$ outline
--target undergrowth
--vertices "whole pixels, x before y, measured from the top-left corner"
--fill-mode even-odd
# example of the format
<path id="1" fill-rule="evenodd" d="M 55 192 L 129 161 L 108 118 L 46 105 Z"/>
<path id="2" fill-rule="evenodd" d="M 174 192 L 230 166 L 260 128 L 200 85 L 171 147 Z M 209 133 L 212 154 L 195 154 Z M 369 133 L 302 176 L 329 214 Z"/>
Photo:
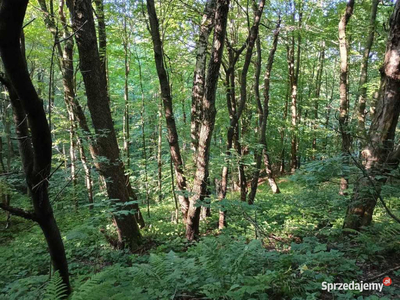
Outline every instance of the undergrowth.
<path id="1" fill-rule="evenodd" d="M 400 298 L 399 271 L 389 273 L 394 283 L 391 287 L 384 287 L 382 293 L 350 291 L 339 291 L 328 293 L 321 290 L 321 282 L 347 282 L 364 280 L 400 264 L 400 226 L 392 221 L 379 205 L 376 210 L 373 225 L 359 233 L 343 234 L 341 227 L 348 198 L 338 195 L 337 184 L 321 176 L 304 183 L 296 177 L 282 178 L 279 183 L 282 193 L 273 196 L 265 183 L 260 186 L 255 205 L 251 206 L 236 200 L 238 196 L 233 193 L 225 200 L 211 204 L 212 216 L 201 223 L 201 240 L 191 245 L 184 238 L 184 225 L 170 220 L 175 208 L 167 198 L 161 203 L 151 205 L 150 217 L 146 217 L 147 227 L 143 230 L 144 244 L 136 253 L 113 249 L 99 229 L 112 232 L 106 202 L 96 207 L 91 214 L 86 207 L 82 207 L 75 213 L 64 213 L 75 208 L 71 204 L 55 211 L 63 237 L 67 254 L 73 292 L 69 299 L 276 299 L 396 299 Z M 58 275 L 48 276 L 52 272 L 45 242 L 39 227 L 27 221 L 13 217 L 11 227 L 4 230 L 5 215 L 0 213 L 0 299 L 61 299 L 64 291 Z M 395 185 L 389 185 L 383 192 L 393 212 L 399 213 L 400 203 Z M 221 232 L 217 231 L 218 209 L 226 210 L 229 226 Z M 21 199 L 14 204 L 20 204 L 25 200 Z M 382 282 L 380 276 L 374 282 Z"/>

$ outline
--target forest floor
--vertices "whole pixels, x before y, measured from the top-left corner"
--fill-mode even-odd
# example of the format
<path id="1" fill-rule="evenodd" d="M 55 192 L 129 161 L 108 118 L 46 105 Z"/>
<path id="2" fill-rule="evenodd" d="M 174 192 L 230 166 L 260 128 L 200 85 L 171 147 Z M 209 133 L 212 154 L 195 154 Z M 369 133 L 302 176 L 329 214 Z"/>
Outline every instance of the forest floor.
<path id="1" fill-rule="evenodd" d="M 293 176 L 279 179 L 282 194 L 272 195 L 266 182 L 260 185 L 255 205 L 251 206 L 234 200 L 237 194 L 231 194 L 225 202 L 211 205 L 212 216 L 201 223 L 202 237 L 198 243 L 189 244 L 184 238 L 184 226 L 170 221 L 174 210 L 172 200 L 166 199 L 163 203 L 151 204 L 150 217 L 146 215 L 147 227 L 143 230 L 144 246 L 135 253 L 112 249 L 99 228 L 103 228 L 111 234 L 112 228 L 107 201 L 100 202 L 90 214 L 87 207 L 81 207 L 75 212 L 73 204 L 54 204 L 57 219 L 64 240 L 74 292 L 71 299 L 249 299 L 400 299 L 400 226 L 392 221 L 379 204 L 374 215 L 374 224 L 360 233 L 342 231 L 342 225 L 348 198 L 338 195 L 337 178 L 327 181 L 311 179 L 303 180 Z M 0 299 L 57 299 L 57 294 L 61 289 L 57 275 L 49 279 L 50 262 L 44 239 L 39 227 L 30 222 L 14 217 L 9 229 L 5 229 L 5 213 L 0 213 Z M 390 277 L 393 283 L 380 291 L 323 291 L 322 283 L 338 283 L 365 282 L 382 283 L 383 277 Z M 400 199 L 394 186 L 388 185 L 382 193 L 391 210 L 396 214 L 400 214 Z M 227 210 L 228 227 L 221 233 L 216 228 L 220 204 Z"/>

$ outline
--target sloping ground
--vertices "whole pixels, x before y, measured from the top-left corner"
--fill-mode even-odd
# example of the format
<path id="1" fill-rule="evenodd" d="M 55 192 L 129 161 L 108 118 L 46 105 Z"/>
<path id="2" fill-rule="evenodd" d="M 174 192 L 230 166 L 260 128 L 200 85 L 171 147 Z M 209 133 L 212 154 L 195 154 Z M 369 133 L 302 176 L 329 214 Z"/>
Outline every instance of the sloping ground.
<path id="1" fill-rule="evenodd" d="M 183 225 L 171 223 L 172 204 L 152 205 L 150 224 L 144 231 L 146 243 L 134 254 L 112 249 L 99 228 L 111 234 L 112 228 L 107 217 L 107 203 L 97 206 L 96 213 L 89 215 L 83 207 L 80 213 L 71 213 L 72 207 L 64 206 L 57 216 L 65 242 L 74 292 L 70 299 L 293 299 L 400 299 L 400 255 L 400 226 L 392 221 L 379 206 L 376 211 L 374 225 L 360 233 L 343 234 L 341 229 L 347 199 L 338 195 L 336 181 L 317 182 L 313 181 L 303 182 L 294 177 L 281 180 L 280 185 L 283 194 L 271 195 L 267 184 L 262 184 L 254 206 L 235 201 L 236 195 L 232 194 L 222 204 L 228 211 L 228 228 L 222 233 L 215 231 L 220 203 L 212 204 L 212 217 L 202 223 L 203 238 L 197 244 L 189 245 L 183 238 Z M 0 299 L 57 299 L 57 290 L 62 291 L 55 275 L 49 280 L 50 263 L 43 238 L 39 228 L 26 221 L 14 218 L 9 229 L 4 229 L 5 215 L 0 213 Z M 381 282 L 387 275 L 393 282 L 391 286 L 383 288 L 381 292 L 369 291 L 322 291 L 322 283 Z M 393 185 L 386 188 L 384 194 L 393 212 L 400 214 L 399 190 Z"/>

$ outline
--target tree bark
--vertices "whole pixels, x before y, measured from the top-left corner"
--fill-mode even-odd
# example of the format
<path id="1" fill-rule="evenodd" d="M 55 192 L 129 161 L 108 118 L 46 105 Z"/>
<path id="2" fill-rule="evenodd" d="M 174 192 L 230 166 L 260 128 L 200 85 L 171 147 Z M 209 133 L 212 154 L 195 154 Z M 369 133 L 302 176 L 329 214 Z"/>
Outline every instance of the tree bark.
<path id="1" fill-rule="evenodd" d="M 374 40 L 375 28 L 375 24 L 377 12 L 378 5 L 380 1 L 378 0 L 372 0 L 371 9 L 369 29 L 369 32 L 363 55 L 361 67 L 361 72 L 359 86 L 358 111 L 358 124 L 360 133 L 364 139 L 366 136 L 365 124 L 366 112 L 366 95 L 367 89 L 365 85 L 368 79 L 368 66 L 370 53 L 372 45 Z M 366 141 L 362 141 L 362 144 L 365 144 Z"/>
<path id="2" fill-rule="evenodd" d="M 187 184 L 185 174 L 184 176 L 183 163 L 179 143 L 179 139 L 174 116 L 170 84 L 166 72 L 164 62 L 162 42 L 160 37 L 159 24 L 154 4 L 154 0 L 147 0 L 147 9 L 149 18 L 151 35 L 152 37 L 154 54 L 157 72 L 159 80 L 161 92 L 161 96 L 163 103 L 168 133 L 168 140 L 170 148 L 171 157 L 173 161 L 175 172 L 177 187 L 179 191 L 178 197 L 184 222 L 187 218 L 187 214 L 189 207 L 189 201 L 187 193 Z"/>
<path id="3" fill-rule="evenodd" d="M 291 146 L 291 156 L 290 165 L 291 171 L 293 174 L 298 167 L 298 156 L 297 158 L 298 140 L 297 131 L 298 123 L 297 125 L 298 119 L 297 103 L 298 93 L 298 82 L 300 62 L 301 44 L 301 34 L 302 33 L 298 32 L 297 39 L 296 62 L 295 59 L 295 37 L 293 32 L 291 38 L 291 46 L 288 45 L 288 56 L 289 74 L 291 94 L 291 125 L 292 129 Z M 298 28 L 300 31 L 302 24 L 302 9 L 300 6 L 300 10 L 298 13 Z M 296 18 L 296 11 L 294 3 L 292 3 L 293 7 L 293 23 Z"/>
<path id="4" fill-rule="evenodd" d="M 201 123 L 202 101 L 204 94 L 206 70 L 206 63 L 208 44 L 209 36 L 213 27 L 214 23 L 213 19 L 216 0 L 208 0 L 206 3 L 200 28 L 200 31 L 196 47 L 196 64 L 194 72 L 192 93 L 191 116 L 191 148 L 195 153 L 197 150 Z"/>
<path id="5" fill-rule="evenodd" d="M 99 53 L 101 65 L 103 71 L 106 75 L 107 87 L 107 91 L 109 90 L 108 87 L 108 71 L 107 48 L 107 40 L 106 27 L 103 0 L 94 0 L 95 5 L 96 9 L 95 9 L 97 20 L 98 29 L 99 49 Z"/>
<path id="6" fill-rule="evenodd" d="M 157 131 L 158 135 L 157 140 L 157 171 L 158 169 L 157 176 L 158 196 L 159 203 L 163 200 L 162 185 L 162 133 L 162 99 L 160 99 L 160 102 L 158 106 L 158 118 Z M 175 194 L 173 198 L 176 198 Z"/>
<path id="7" fill-rule="evenodd" d="M 51 136 L 42 102 L 39 98 L 30 78 L 25 59 L 21 50 L 20 39 L 22 26 L 28 2 L 27 0 L 5 0 L 0 3 L 0 54 L 9 80 L 8 89 L 14 112 L 16 130 L 19 140 L 20 152 L 27 184 L 34 209 L 33 213 L 21 214 L 19 215 L 38 222 L 45 236 L 54 268 L 58 271 L 67 289 L 67 294 L 71 292 L 69 281 L 68 266 L 63 243 L 53 212 L 49 199 L 48 190 L 48 178 L 50 174 L 52 154 L 52 143 Z M 18 214 L 21 210 L 11 208 L 10 212 Z M 2 205 L 2 209 L 10 208 Z M 30 132 L 31 139 L 28 138 Z"/>
<path id="8" fill-rule="evenodd" d="M 79 58 L 82 75 L 86 89 L 87 101 L 96 135 L 93 148 L 97 159 L 95 162 L 96 167 L 103 176 L 107 178 L 106 183 L 107 192 L 110 199 L 114 199 L 117 210 L 130 211 L 136 211 L 136 214 L 114 214 L 113 219 L 118 231 L 118 247 L 128 246 L 131 250 L 136 249 L 141 242 L 141 236 L 137 222 L 143 222 L 139 211 L 139 206 L 125 203 L 137 198 L 131 187 L 128 177 L 124 174 L 124 167 L 119 155 L 119 150 L 110 110 L 106 76 L 101 62 L 97 45 L 96 33 L 91 4 L 90 0 L 75 1 L 69 0 L 67 2 L 70 12 L 76 40 L 79 52 Z"/>
<path id="9" fill-rule="evenodd" d="M 209 172 L 209 160 L 210 144 L 214 127 L 216 114 L 215 103 L 216 93 L 218 82 L 219 72 L 222 61 L 222 57 L 224 45 L 229 7 L 229 0 L 217 0 L 217 4 L 215 12 L 215 22 L 213 44 L 210 60 L 207 73 L 205 91 L 202 103 L 202 123 L 200 128 L 199 143 L 196 162 L 196 171 L 192 191 L 193 195 L 190 199 L 190 204 L 186 224 L 186 239 L 193 240 L 197 238 L 199 233 L 200 206 L 198 206 L 198 202 L 204 200 L 207 194 L 207 184 Z"/>
<path id="10" fill-rule="evenodd" d="M 349 163 L 348 155 L 351 144 L 351 138 L 348 127 L 348 112 L 349 108 L 348 89 L 348 46 L 346 38 L 346 27 L 353 12 L 354 4 L 355 0 L 349 0 L 347 3 L 346 9 L 339 23 L 338 29 L 339 33 L 340 68 L 340 84 L 339 88 L 340 96 L 340 104 L 339 123 L 342 140 L 343 171 L 343 175 L 341 179 L 340 188 L 340 194 L 345 194 L 348 187 L 348 175 L 346 170 Z"/>
<path id="11" fill-rule="evenodd" d="M 371 224 L 374 210 L 377 200 L 380 195 L 381 190 L 387 179 L 387 174 L 392 170 L 398 167 L 400 159 L 400 151 L 399 145 L 395 151 L 393 151 L 394 147 L 395 134 L 400 112 L 400 13 L 400 2 L 396 2 L 394 11 L 390 21 L 391 26 L 386 51 L 384 64 L 381 70 L 382 80 L 384 84 L 383 92 L 378 102 L 368 135 L 368 144 L 362 152 L 365 169 L 364 176 L 358 179 L 355 185 L 350 205 L 349 206 L 343 227 L 358 230 L 363 226 L 367 226 Z"/>

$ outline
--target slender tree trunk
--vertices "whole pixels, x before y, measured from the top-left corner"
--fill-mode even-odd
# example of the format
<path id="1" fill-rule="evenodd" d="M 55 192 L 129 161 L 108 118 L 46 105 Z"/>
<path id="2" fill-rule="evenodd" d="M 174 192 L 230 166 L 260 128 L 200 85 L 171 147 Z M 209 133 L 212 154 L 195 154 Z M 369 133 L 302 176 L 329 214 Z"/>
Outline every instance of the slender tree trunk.
<path id="1" fill-rule="evenodd" d="M 315 102 L 314 113 L 314 120 L 313 131 L 314 131 L 313 135 L 314 135 L 312 143 L 312 159 L 314 160 L 316 159 L 315 155 L 317 152 L 317 138 L 318 118 L 318 114 L 320 97 L 322 82 L 322 77 L 324 64 L 325 56 L 325 41 L 323 41 L 322 44 L 322 48 L 320 54 L 319 63 L 319 67 L 317 71 L 316 80 Z"/>
<path id="2" fill-rule="evenodd" d="M 215 24 L 212 50 L 206 80 L 206 86 L 204 96 L 202 102 L 203 109 L 202 113 L 203 117 L 199 137 L 199 144 L 197 152 L 196 167 L 196 171 L 192 190 L 193 196 L 190 197 L 190 204 L 186 224 L 186 239 L 193 240 L 197 238 L 199 231 L 200 208 L 197 203 L 203 200 L 207 193 L 207 184 L 209 172 L 209 160 L 210 144 L 214 127 L 216 112 L 215 105 L 216 93 L 218 82 L 219 72 L 222 61 L 222 57 L 224 45 L 229 7 L 229 0 L 217 0 L 217 4 L 215 12 Z"/>
<path id="3" fill-rule="evenodd" d="M 75 153 L 76 148 L 76 144 L 75 135 L 76 137 L 75 130 L 75 123 L 74 125 L 75 120 L 71 118 L 71 116 L 69 113 L 70 119 L 70 133 L 69 131 L 70 139 L 70 167 L 71 179 L 73 190 L 73 201 L 76 211 L 78 208 L 78 199 L 76 193 L 77 178 L 76 163 L 76 151 Z"/>
<path id="4" fill-rule="evenodd" d="M 202 101 L 204 94 L 206 70 L 206 61 L 208 45 L 208 39 L 214 24 L 213 20 L 214 16 L 214 11 L 216 3 L 216 0 L 207 0 L 203 14 L 202 23 L 200 27 L 200 31 L 196 47 L 196 64 L 193 79 L 192 97 L 191 114 L 191 148 L 196 153 L 198 145 L 199 135 L 201 123 Z"/>
<path id="5" fill-rule="evenodd" d="M 368 144 L 362 152 L 365 167 L 363 176 L 356 181 L 353 193 L 344 224 L 344 228 L 348 228 L 360 230 L 362 226 L 367 226 L 371 224 L 372 219 L 375 206 L 380 195 L 381 189 L 386 182 L 388 173 L 398 167 L 400 159 L 400 146 L 394 151 L 395 134 L 400 112 L 400 61 L 399 57 L 400 49 L 400 2 L 396 2 L 394 10 L 391 19 L 391 25 L 383 67 L 381 68 L 382 80 L 384 84 L 382 95 L 378 101 L 376 114 L 374 114 L 369 132 Z"/>
<path id="6" fill-rule="evenodd" d="M 140 214 L 138 205 L 128 205 L 124 203 L 137 199 L 137 198 L 124 171 L 124 166 L 120 158 L 118 145 L 111 115 L 107 90 L 107 84 L 106 75 L 100 59 L 97 43 L 96 33 L 91 4 L 90 0 L 76 1 L 68 0 L 67 4 L 70 10 L 73 27 L 76 33 L 75 36 L 79 52 L 80 67 L 86 90 L 88 107 L 96 134 L 95 146 L 93 148 L 96 158 L 101 157 L 108 158 L 95 161 L 96 167 L 103 176 L 108 179 L 106 181 L 107 192 L 109 197 L 118 203 L 119 209 L 131 211 L 136 211 L 136 214 L 130 214 L 126 215 L 116 214 L 113 216 L 118 235 L 118 246 L 121 247 L 127 246 L 131 249 L 136 249 L 141 242 L 141 236 L 137 222 L 143 222 Z"/>
<path id="7" fill-rule="evenodd" d="M 11 162 L 12 154 L 13 148 L 12 150 L 10 120 L 11 118 L 8 112 L 8 108 L 9 102 L 6 96 L 2 102 L 1 108 L 2 122 L 4 126 L 3 129 L 5 130 L 3 131 L 6 141 L 7 154 L 6 157 L 6 163 L 4 163 L 4 147 L 2 138 L 0 136 L 0 154 L 1 158 L 0 160 L 2 172 L 9 173 L 11 170 Z M 3 198 L 3 203 L 7 206 L 9 206 L 11 201 L 11 197 L 10 193 L 2 193 L 0 190 L 0 193 Z M 5 228 L 8 229 L 11 224 L 11 214 L 7 210 L 6 215 L 6 223 Z M 3 84 L 0 87 L 0 93 L 3 89 Z M 4 86 L 4 91 L 6 91 L 6 87 Z"/>
<path id="8" fill-rule="evenodd" d="M 187 214 L 189 207 L 189 201 L 187 193 L 187 184 L 183 169 L 183 163 L 179 145 L 179 141 L 173 110 L 170 84 L 167 75 L 165 68 L 163 52 L 159 29 L 159 25 L 155 8 L 154 0 L 147 0 L 147 7 L 153 44 L 154 54 L 157 72 L 159 79 L 162 99 L 164 107 L 164 112 L 167 124 L 168 136 L 167 136 L 170 148 L 171 157 L 173 161 L 175 171 L 177 186 L 179 192 L 178 196 L 184 221 L 187 219 Z"/>
<path id="9" fill-rule="evenodd" d="M 291 123 L 292 127 L 291 150 L 291 156 L 290 165 L 291 171 L 293 174 L 298 167 L 298 158 L 297 154 L 298 144 L 298 135 L 297 130 L 298 124 L 298 110 L 297 106 L 298 92 L 298 82 L 300 62 L 301 44 L 301 33 L 297 32 L 297 39 L 296 62 L 295 61 L 295 38 L 293 33 L 291 39 L 291 44 L 288 48 L 288 56 L 289 72 L 291 91 Z M 301 6 L 298 15 L 298 29 L 300 30 L 302 23 L 302 10 Z M 296 19 L 296 10 L 293 2 L 293 23 Z"/>
<path id="10" fill-rule="evenodd" d="M 157 176 L 158 196 L 159 201 L 160 203 L 163 199 L 162 186 L 162 100 L 160 97 L 160 101 L 158 111 L 158 127 L 157 132 L 158 130 L 157 147 L 157 166 L 158 172 L 157 171 L 158 178 Z"/>
<path id="11" fill-rule="evenodd" d="M 230 120 L 230 124 L 227 135 L 227 151 L 226 156 L 230 158 L 231 150 L 234 140 L 238 142 L 238 138 L 235 139 L 235 133 L 238 133 L 238 124 L 246 103 L 247 97 L 247 75 L 253 51 L 258 35 L 258 31 L 265 2 L 264 0 L 261 0 L 255 14 L 253 24 L 249 32 L 248 38 L 245 43 L 240 49 L 235 51 L 232 47 L 228 47 L 229 55 L 229 67 L 226 71 L 226 79 L 228 91 L 227 96 L 227 103 Z M 235 83 L 234 68 L 239 57 L 242 52 L 245 48 L 247 44 L 247 47 L 244 64 L 241 74 L 240 101 L 238 106 L 236 102 L 235 89 Z M 229 169 L 229 160 L 224 167 L 223 165 L 220 193 L 218 197 L 220 201 L 226 197 Z M 244 178 L 244 171 L 243 166 L 239 170 L 241 178 L 241 200 L 246 202 L 246 190 Z M 223 229 L 226 224 L 226 212 L 222 210 L 219 214 L 219 229 Z M 241 151 L 237 153 L 241 156 Z M 237 144 L 236 149 L 237 149 L 239 144 Z"/>
<path id="12" fill-rule="evenodd" d="M 1 205 L 2 208 L 22 217 L 38 222 L 45 236 L 54 268 L 60 275 L 67 289 L 67 294 L 71 292 L 69 281 L 68 266 L 63 243 L 48 196 L 48 178 L 50 174 L 52 154 L 52 146 L 51 135 L 43 106 L 31 81 L 24 56 L 21 50 L 20 37 L 28 0 L 5 0 L 0 3 L 0 54 L 9 80 L 8 89 L 13 108 L 17 135 L 19 139 L 20 152 L 27 184 L 34 209 L 33 213 Z M 28 122 L 30 133 L 28 132 Z"/>
<path id="13" fill-rule="evenodd" d="M 174 218 L 177 225 L 178 223 L 178 200 L 175 192 L 174 175 L 174 169 L 171 155 L 170 158 L 170 163 L 171 181 L 171 191 L 174 199 L 175 207 Z"/>
<path id="14" fill-rule="evenodd" d="M 285 129 L 283 128 L 281 129 L 280 130 L 281 144 L 280 163 L 279 172 L 281 175 L 285 174 Z M 283 119 L 286 124 L 287 121 L 288 113 L 289 93 L 290 86 L 286 94 L 285 103 L 283 113 Z"/>
<path id="15" fill-rule="evenodd" d="M 145 124 L 145 98 L 143 85 L 142 70 L 141 62 L 138 56 L 137 59 L 139 67 L 139 77 L 141 96 L 142 103 L 141 104 L 141 109 L 140 113 L 141 119 L 142 143 L 142 148 L 143 150 L 142 155 L 144 162 L 145 183 L 146 197 L 147 211 L 149 218 L 150 216 L 150 194 L 148 180 L 147 151 L 146 139 Z"/>
<path id="16" fill-rule="evenodd" d="M 365 85 L 368 79 L 368 66 L 370 53 L 371 49 L 374 39 L 376 18 L 379 0 L 372 0 L 371 9 L 369 29 L 369 32 L 364 51 L 361 66 L 361 72 L 359 86 L 358 111 L 358 124 L 360 133 L 364 139 L 366 136 L 365 124 L 366 112 L 366 95 L 367 89 Z M 364 146 L 366 141 L 361 141 Z"/>
<path id="17" fill-rule="evenodd" d="M 85 173 L 85 182 L 88 194 L 89 203 L 93 203 L 93 187 L 90 169 L 87 160 L 82 140 L 78 135 L 78 132 L 75 123 L 77 121 L 84 134 L 89 138 L 89 143 L 92 140 L 89 128 L 87 124 L 86 118 L 75 96 L 74 70 L 73 59 L 73 49 L 74 45 L 73 41 L 70 37 L 70 33 L 68 29 L 68 24 L 65 16 L 64 7 L 64 0 L 60 0 L 58 13 L 62 24 L 62 28 L 61 32 L 64 40 L 64 46 L 63 48 L 59 42 L 58 31 L 55 24 L 54 14 L 49 12 L 47 6 L 46 1 L 42 0 L 38 0 L 39 3 L 44 14 L 45 23 L 50 32 L 54 35 L 60 68 L 62 72 L 63 79 L 64 99 L 70 120 L 73 120 L 74 126 L 75 128 L 73 132 L 76 137 L 76 142 L 79 149 L 80 157 Z M 93 158 L 95 159 L 95 155 L 91 143 L 89 146 Z"/>
<path id="18" fill-rule="evenodd" d="M 123 124 L 124 146 L 124 152 L 125 152 L 127 168 L 130 168 L 130 127 L 129 104 L 129 84 L 128 82 L 130 70 L 129 45 L 130 47 L 129 41 L 130 37 L 127 31 L 126 16 L 124 16 L 123 27 L 124 25 L 123 49 L 124 47 L 124 64 L 125 68 L 124 81 L 124 113 Z M 96 2 L 101 2 L 100 0 Z"/>
<path id="19" fill-rule="evenodd" d="M 339 40 L 340 62 L 340 85 L 339 89 L 340 95 L 340 106 L 339 123 L 342 139 L 343 170 L 343 174 L 340 185 L 340 193 L 345 194 L 348 187 L 348 175 L 346 170 L 349 163 L 348 152 L 349 154 L 351 143 L 351 138 L 348 127 L 348 111 L 349 107 L 348 90 L 348 46 L 346 38 L 346 27 L 352 14 L 353 14 L 354 0 L 349 0 L 347 3 L 346 9 L 339 23 Z"/>
<path id="20" fill-rule="evenodd" d="M 274 37 L 272 47 L 269 53 L 268 60 L 264 77 L 264 104 L 261 103 L 259 89 L 259 84 L 261 65 L 261 47 L 259 37 L 257 40 L 257 58 L 255 82 L 255 96 L 258 109 L 259 119 L 259 126 L 258 130 L 259 134 L 259 144 L 263 147 L 255 154 L 256 168 L 251 183 L 251 190 L 248 197 L 248 203 L 253 205 L 257 190 L 261 164 L 263 158 L 269 183 L 273 193 L 279 193 L 280 191 L 274 178 L 269 157 L 267 151 L 266 130 L 269 111 L 269 100 L 270 78 L 275 54 L 277 46 L 281 19 L 279 18 L 274 34 Z"/>
<path id="21" fill-rule="evenodd" d="M 77 146 L 79 150 L 80 159 L 85 173 L 85 185 L 87 190 L 89 203 L 92 204 L 94 203 L 93 194 L 93 185 L 91 173 L 91 170 L 88 164 L 82 138 L 78 137 L 77 138 Z M 89 209 L 93 209 L 93 205 L 89 205 Z"/>

